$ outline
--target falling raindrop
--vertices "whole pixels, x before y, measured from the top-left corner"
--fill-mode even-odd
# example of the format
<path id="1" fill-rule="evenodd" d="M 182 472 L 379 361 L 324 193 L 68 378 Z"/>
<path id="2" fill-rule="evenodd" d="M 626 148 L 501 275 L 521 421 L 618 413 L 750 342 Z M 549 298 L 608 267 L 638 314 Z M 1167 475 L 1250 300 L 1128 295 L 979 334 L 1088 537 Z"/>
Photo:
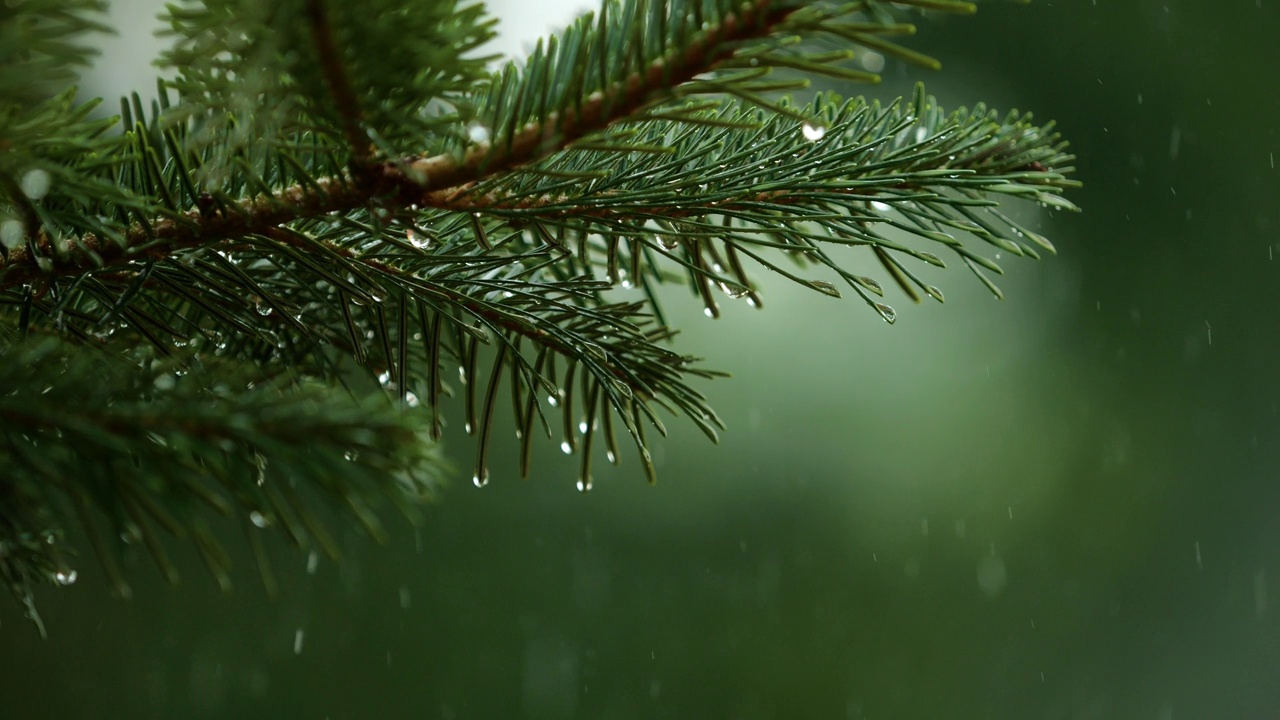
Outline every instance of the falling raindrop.
<path id="1" fill-rule="evenodd" d="M 977 581 L 982 592 L 988 597 L 995 597 L 1002 593 L 1008 583 L 1008 571 L 1004 560 L 993 553 L 983 556 L 979 561 L 977 567 Z"/>

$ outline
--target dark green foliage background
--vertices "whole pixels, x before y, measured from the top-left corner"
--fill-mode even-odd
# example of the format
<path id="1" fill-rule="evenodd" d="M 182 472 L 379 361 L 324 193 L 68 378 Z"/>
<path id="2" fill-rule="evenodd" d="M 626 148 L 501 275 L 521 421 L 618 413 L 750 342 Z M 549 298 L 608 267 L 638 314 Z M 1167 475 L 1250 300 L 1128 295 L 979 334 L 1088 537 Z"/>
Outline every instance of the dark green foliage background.
<path id="1" fill-rule="evenodd" d="M 577 465 L 540 446 L 535 480 L 517 481 L 512 442 L 498 447 L 491 485 L 477 491 L 462 470 L 419 531 L 396 525 L 388 548 L 351 532 L 344 565 L 321 562 L 316 572 L 272 537 L 281 597 L 267 602 L 242 547 L 236 593 L 220 596 L 190 553 L 180 556 L 185 584 L 170 590 L 141 554 L 133 565 L 134 600 L 112 601 L 97 565 L 82 557 L 78 584 L 38 595 L 50 639 L 42 642 L 14 603 L 0 603 L 0 718 L 246 717 L 335 718 L 1218 718 L 1263 719 L 1280 714 L 1280 321 L 1280 167 L 1280 91 L 1274 78 L 1280 9 L 1271 3 L 1168 0 L 1041 2 L 1023 8 L 989 3 L 977 17 L 925 23 L 916 47 L 944 60 L 945 72 L 925 79 L 945 107 L 982 100 L 1056 119 L 1078 156 L 1081 215 L 1049 214 L 1042 228 L 1062 254 L 1043 263 L 1013 262 L 1004 304 L 994 305 L 971 278 L 948 274 L 948 304 L 909 308 L 892 328 L 859 305 L 773 284 L 763 315 L 738 304 L 712 324 L 693 298 L 671 295 L 666 306 L 689 351 L 736 376 L 706 386 L 731 429 L 717 448 L 688 426 L 666 444 L 658 488 L 647 488 L 633 457 L 584 497 L 573 491 Z M 889 69 L 882 95 L 905 93 L 922 72 Z M 468 459 L 470 443 L 456 430 L 446 439 L 454 457 Z M 999 557 L 1008 582 L 999 584 L 986 557 Z"/>

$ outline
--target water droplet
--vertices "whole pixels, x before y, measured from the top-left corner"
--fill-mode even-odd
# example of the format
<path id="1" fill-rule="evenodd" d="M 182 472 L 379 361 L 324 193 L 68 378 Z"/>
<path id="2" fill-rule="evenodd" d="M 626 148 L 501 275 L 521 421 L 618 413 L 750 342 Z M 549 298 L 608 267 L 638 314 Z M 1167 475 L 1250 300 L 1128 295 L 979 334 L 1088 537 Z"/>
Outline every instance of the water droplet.
<path id="1" fill-rule="evenodd" d="M 409 228 L 406 232 L 406 238 L 413 247 L 417 249 L 425 249 L 430 246 L 430 242 L 429 238 L 416 232 Z"/>
<path id="2" fill-rule="evenodd" d="M 577 488 L 581 493 L 589 492 L 593 487 L 593 483 L 592 479 L 589 475 L 585 480 L 581 479 L 577 480 Z"/>
<path id="3" fill-rule="evenodd" d="M 255 308 L 257 313 L 262 316 L 269 316 L 273 311 L 271 305 L 265 302 L 260 298 L 255 298 Z"/>
<path id="4" fill-rule="evenodd" d="M 569 441 L 566 440 L 561 442 L 560 448 L 564 454 L 571 454 L 573 450 L 573 447 Z"/>
<path id="5" fill-rule="evenodd" d="M 487 469 L 481 474 L 477 474 L 473 476 L 473 485 L 478 488 L 484 488 L 489 482 L 489 474 Z"/>
<path id="6" fill-rule="evenodd" d="M 670 236 L 656 235 L 656 238 L 661 247 L 669 251 L 675 250 L 679 245 L 679 239 Z"/>
<path id="7" fill-rule="evenodd" d="M 878 211 L 883 212 L 889 211 L 892 207 L 888 204 L 883 202 L 877 201 L 871 201 L 872 208 Z"/>
<path id="8" fill-rule="evenodd" d="M 885 321 L 891 324 L 896 321 L 896 311 L 890 306 L 880 303 L 875 303 L 874 306 L 877 311 Z"/>
<path id="9" fill-rule="evenodd" d="M 559 403 L 559 398 L 555 395 L 549 395 L 547 399 L 549 406 L 556 407 Z"/>
<path id="10" fill-rule="evenodd" d="M 945 267 L 945 263 L 939 257 L 932 253 L 926 251 L 922 251 L 916 254 L 918 258 L 938 267 Z"/>
<path id="11" fill-rule="evenodd" d="M 705 307 L 704 310 L 704 314 L 706 317 L 713 318 L 717 315 L 716 314 L 711 307 Z"/>
<path id="12" fill-rule="evenodd" d="M 267 528 L 270 524 L 269 518 L 261 512 L 255 510 L 250 513 L 249 516 L 250 521 L 258 528 Z"/>
<path id="13" fill-rule="evenodd" d="M 579 422 L 578 429 L 581 434 L 586 434 L 588 427 L 586 422 L 587 421 L 583 420 Z"/>
<path id="14" fill-rule="evenodd" d="M 385 371 L 378 375 L 378 381 L 383 387 L 387 387 L 391 382 L 391 376 L 389 371 Z"/>
<path id="15" fill-rule="evenodd" d="M 489 142 L 491 135 L 489 128 L 479 123 L 472 123 L 467 126 L 468 137 L 470 141 L 477 144 Z"/>
<path id="16" fill-rule="evenodd" d="M 300 655 L 303 647 L 304 635 L 304 629 L 298 628 L 295 633 L 293 648 L 295 655 Z"/>
<path id="17" fill-rule="evenodd" d="M 170 390 L 174 388 L 176 384 L 176 378 L 174 375 L 166 373 L 158 376 L 154 379 L 153 384 L 156 389 L 164 391 Z"/>
<path id="18" fill-rule="evenodd" d="M 883 289 L 879 282 L 873 278 L 862 276 L 855 276 L 854 279 L 858 284 L 878 295 L 883 297 Z"/>
<path id="19" fill-rule="evenodd" d="M 73 569 L 69 569 L 67 570 L 58 570 L 54 575 L 54 580 L 56 584 L 64 586 L 70 585 L 76 582 L 78 575 L 77 571 Z"/>
<path id="20" fill-rule="evenodd" d="M 932 297 L 939 302 L 945 302 L 945 299 L 941 290 L 935 286 L 929 285 L 925 287 L 925 291 Z"/>
<path id="21" fill-rule="evenodd" d="M 810 287 L 823 293 L 833 297 L 840 298 L 841 294 L 836 286 L 829 282 L 820 280 L 809 280 L 808 283 Z"/>
<path id="22" fill-rule="evenodd" d="M 987 597 L 994 598 L 1002 593 L 1008 583 L 1008 571 L 1003 559 L 993 554 L 983 556 L 979 561 L 977 567 L 977 579 L 979 587 Z"/>
<path id="23" fill-rule="evenodd" d="M 820 125 L 805 122 L 802 126 L 802 134 L 807 141 L 814 142 L 822 139 L 825 134 L 825 128 Z"/>
<path id="24" fill-rule="evenodd" d="M 359 453 L 355 450 L 346 450 L 343 455 L 344 459 L 350 462 L 354 462 L 358 459 Z"/>
<path id="25" fill-rule="evenodd" d="M 317 552 L 311 551 L 308 556 L 306 567 L 306 572 L 309 574 L 315 574 L 318 567 L 319 556 Z"/>
<path id="26" fill-rule="evenodd" d="M 49 173 L 42 169 L 34 169 L 25 173 L 20 181 L 22 193 L 31 200 L 40 200 L 46 195 L 50 187 L 51 181 L 51 177 Z"/>
<path id="27" fill-rule="evenodd" d="M 24 242 L 25 238 L 25 231 L 22 222 L 16 219 L 9 218 L 0 223 L 0 244 L 11 250 L 16 248 Z"/>
<path id="28" fill-rule="evenodd" d="M 607 450 L 606 455 L 607 461 L 612 464 L 617 465 L 618 459 L 615 453 L 611 450 Z"/>

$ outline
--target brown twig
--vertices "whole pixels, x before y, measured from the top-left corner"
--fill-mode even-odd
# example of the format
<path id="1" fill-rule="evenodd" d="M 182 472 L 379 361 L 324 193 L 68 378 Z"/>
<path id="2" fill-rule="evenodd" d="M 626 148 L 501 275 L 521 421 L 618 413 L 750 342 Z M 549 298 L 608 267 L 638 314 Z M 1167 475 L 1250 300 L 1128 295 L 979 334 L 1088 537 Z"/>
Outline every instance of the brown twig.
<path id="1" fill-rule="evenodd" d="M 371 164 L 359 184 L 346 177 L 318 178 L 313 184 L 291 186 L 268 197 L 260 196 L 239 201 L 239 210 L 205 214 L 194 208 L 176 217 L 162 217 L 150 223 L 150 230 L 135 222 L 126 232 L 123 245 L 89 232 L 64 252 L 55 252 L 51 239 L 43 231 L 33 243 L 53 267 L 43 271 L 29 247 L 18 247 L 0 261 L 0 292 L 55 275 L 74 275 L 117 264 L 166 257 L 180 251 L 266 231 L 290 222 L 366 207 L 375 197 L 401 205 L 436 206 L 458 195 L 463 186 L 542 159 L 580 138 L 626 119 L 643 107 L 668 98 L 676 86 L 714 69 L 716 62 L 732 55 L 732 42 L 767 35 L 796 8 L 779 9 L 773 0 L 750 0 L 739 13 L 726 16 L 721 24 L 708 29 L 684 47 L 670 52 L 668 61 L 658 61 L 619 84 L 594 93 L 577 108 L 549 114 L 542 123 L 523 127 L 505 148 L 482 143 L 470 148 L 460 163 L 452 154 Z"/>

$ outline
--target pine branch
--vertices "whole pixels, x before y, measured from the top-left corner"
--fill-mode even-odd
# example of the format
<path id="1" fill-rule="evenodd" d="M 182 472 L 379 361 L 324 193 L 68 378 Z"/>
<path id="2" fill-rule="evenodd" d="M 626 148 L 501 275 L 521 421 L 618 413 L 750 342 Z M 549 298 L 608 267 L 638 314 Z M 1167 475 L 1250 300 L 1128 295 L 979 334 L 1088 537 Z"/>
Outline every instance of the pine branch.
<path id="1" fill-rule="evenodd" d="M 831 274 L 892 323 L 880 281 L 847 271 L 831 254 L 831 247 L 864 246 L 909 299 L 944 296 L 912 269 L 952 253 L 998 295 L 982 245 L 1034 259 L 1053 245 L 1005 215 L 1005 200 L 1023 199 L 1066 210 L 1072 157 L 1053 129 L 1022 113 L 996 114 L 982 106 L 945 113 L 924 92 L 888 106 L 826 94 L 799 106 L 784 96 L 819 75 L 847 83 L 879 80 L 850 61 L 867 49 L 928 68 L 937 62 L 888 39 L 915 33 L 894 8 L 971 13 L 973 4 L 943 0 L 845 2 L 613 0 L 494 74 L 473 52 L 493 31 L 480 9 L 446 0 L 352 4 L 318 0 L 188 2 L 169 8 L 172 71 L 149 109 L 136 95 L 122 103 L 119 136 L 68 91 L 46 99 L 19 71 L 49 83 L 87 51 L 62 37 L 97 26 L 83 17 L 92 2 L 26 2 L 42 32 L 17 34 L 0 14 L 0 37 L 14 37 L 26 65 L 0 66 L 0 86 L 25 88 L 0 102 L 0 319 L 17 331 L 0 346 L 0 462 L 15 469 L 0 481 L 0 574 L 32 612 L 30 584 L 68 577 L 62 528 L 82 524 L 119 593 L 128 592 L 107 537 L 142 541 L 166 577 L 174 576 L 154 526 L 190 535 L 220 585 L 229 581 L 226 555 L 204 515 L 227 513 L 241 520 L 256 556 L 265 559 L 255 527 L 274 522 L 298 543 L 315 542 L 336 553 L 307 498 L 348 510 L 377 538 L 376 502 L 410 506 L 433 486 L 444 395 L 458 396 L 476 449 L 473 483 L 486 484 L 499 404 L 510 405 L 524 476 L 531 473 L 533 437 L 542 434 L 580 458 L 578 488 L 590 490 L 596 446 L 619 463 L 618 434 L 629 436 L 650 482 L 655 475 L 646 428 L 665 434 L 664 413 L 686 417 L 713 440 L 724 426 L 693 383 L 721 375 L 670 349 L 673 335 L 655 301 L 658 282 L 685 282 L 715 316 L 720 295 L 762 305 L 752 263 L 833 297 L 843 290 L 810 270 Z M 609 292 L 618 285 L 639 287 L 645 299 L 616 303 Z"/>

